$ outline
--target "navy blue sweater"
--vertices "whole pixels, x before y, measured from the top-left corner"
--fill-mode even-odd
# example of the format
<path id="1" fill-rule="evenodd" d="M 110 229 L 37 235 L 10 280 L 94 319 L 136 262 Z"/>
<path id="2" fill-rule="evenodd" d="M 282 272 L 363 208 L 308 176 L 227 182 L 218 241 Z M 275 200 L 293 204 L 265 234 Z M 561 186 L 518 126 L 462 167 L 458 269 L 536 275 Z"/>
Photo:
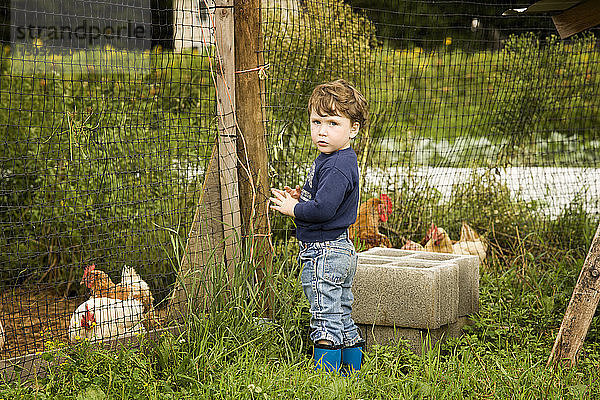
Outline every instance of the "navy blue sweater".
<path id="1" fill-rule="evenodd" d="M 359 178 L 357 158 L 356 154 L 352 148 L 346 148 L 330 154 L 320 154 L 312 164 L 307 180 L 302 190 L 299 202 L 294 209 L 297 239 L 304 242 L 322 242 L 335 239 L 356 221 L 359 198 Z"/>

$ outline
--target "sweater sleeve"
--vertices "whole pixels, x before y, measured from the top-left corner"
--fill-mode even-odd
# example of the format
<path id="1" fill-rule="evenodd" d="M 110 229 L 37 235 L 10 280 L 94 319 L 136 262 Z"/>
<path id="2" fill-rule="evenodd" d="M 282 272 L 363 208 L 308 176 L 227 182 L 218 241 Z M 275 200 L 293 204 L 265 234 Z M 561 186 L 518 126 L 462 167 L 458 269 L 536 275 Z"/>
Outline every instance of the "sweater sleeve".
<path id="1" fill-rule="evenodd" d="M 319 183 L 319 187 L 313 199 L 296 204 L 294 208 L 295 217 L 303 221 L 317 223 L 325 222 L 333 218 L 346 195 L 347 189 L 350 183 L 347 177 L 338 169 L 334 167 L 322 172 L 322 175 Z"/>

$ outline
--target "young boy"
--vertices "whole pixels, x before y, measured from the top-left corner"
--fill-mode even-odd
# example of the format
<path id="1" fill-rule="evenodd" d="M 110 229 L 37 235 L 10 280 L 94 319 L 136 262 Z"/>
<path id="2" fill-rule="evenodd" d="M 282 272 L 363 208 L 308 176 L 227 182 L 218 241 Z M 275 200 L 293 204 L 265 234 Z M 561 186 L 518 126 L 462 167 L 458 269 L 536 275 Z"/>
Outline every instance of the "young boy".
<path id="1" fill-rule="evenodd" d="M 351 141 L 368 122 L 368 105 L 363 95 L 343 79 L 316 86 L 309 100 L 308 108 L 312 141 L 320 153 L 313 163 L 304 187 L 272 189 L 271 208 L 284 214 L 295 218 L 297 238 L 299 242 L 299 261 L 302 269 L 301 280 L 303 290 L 310 304 L 311 322 L 311 338 L 314 343 L 313 356 L 316 370 L 351 372 L 360 369 L 364 343 L 351 316 L 353 298 L 351 287 L 357 264 L 357 256 L 353 244 L 348 237 L 348 227 L 356 221 L 359 198 L 359 174 L 356 154 L 350 145 Z"/>

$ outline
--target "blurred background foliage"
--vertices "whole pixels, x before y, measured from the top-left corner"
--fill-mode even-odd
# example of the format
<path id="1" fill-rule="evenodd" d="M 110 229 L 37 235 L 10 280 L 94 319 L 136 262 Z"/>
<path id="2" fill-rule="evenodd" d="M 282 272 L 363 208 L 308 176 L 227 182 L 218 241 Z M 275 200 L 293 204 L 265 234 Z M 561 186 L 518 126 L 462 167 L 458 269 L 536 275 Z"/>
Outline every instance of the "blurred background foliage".
<path id="1" fill-rule="evenodd" d="M 358 12 L 363 12 L 377 25 L 376 34 L 379 39 L 393 47 L 405 48 L 418 47 L 430 50 L 436 48 L 450 36 L 463 51 L 474 51 L 499 48 L 503 40 L 511 35 L 529 32 L 541 37 L 547 37 L 557 32 L 550 18 L 538 16 L 502 16 L 504 11 L 514 8 L 526 8 L 535 2 L 533 1 L 496 0 L 487 2 L 467 1 L 401 0 L 343 0 Z"/>
<path id="2" fill-rule="evenodd" d="M 382 192 L 389 193 L 395 205 L 390 221 L 382 227 L 399 247 L 407 236 L 420 242 L 432 220 L 443 225 L 455 239 L 463 219 L 487 235 L 493 232 L 503 245 L 523 234 L 539 242 L 572 243 L 569 232 L 576 224 L 587 233 L 576 242 L 583 247 L 597 218 L 597 187 L 593 181 L 575 183 L 568 168 L 597 169 L 599 159 L 598 110 L 597 88 L 600 64 L 597 29 L 560 41 L 548 16 L 500 16 L 508 8 L 527 7 L 529 3 L 503 2 L 484 3 L 443 1 L 418 1 L 304 0 L 296 9 L 288 5 L 272 6 L 264 12 L 265 58 L 270 67 L 266 88 L 268 103 L 266 125 L 268 135 L 272 186 L 303 184 L 310 161 L 317 155 L 308 136 L 306 103 L 315 84 L 342 76 L 360 88 L 370 102 L 371 122 L 352 145 L 358 152 L 362 177 L 363 200 Z M 508 177 L 517 171 L 532 182 L 529 193 L 520 193 L 525 179 Z M 285 236 L 293 226 L 289 220 L 277 218 L 276 225 Z M 342 15 L 355 26 L 334 23 Z M 564 172 L 563 186 L 551 176 Z M 340 34 L 353 38 L 339 46 Z M 538 191 L 538 197 L 531 198 L 530 191 Z"/>

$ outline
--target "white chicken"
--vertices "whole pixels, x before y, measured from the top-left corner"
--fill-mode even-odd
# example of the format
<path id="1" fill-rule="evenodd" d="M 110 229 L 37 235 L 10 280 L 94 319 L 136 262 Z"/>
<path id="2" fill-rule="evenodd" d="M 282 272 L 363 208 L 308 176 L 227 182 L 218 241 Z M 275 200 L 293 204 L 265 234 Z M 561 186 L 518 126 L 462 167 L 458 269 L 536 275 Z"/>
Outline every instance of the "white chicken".
<path id="1" fill-rule="evenodd" d="M 74 342 L 86 339 L 92 341 L 105 340 L 130 336 L 147 332 L 142 323 L 144 316 L 144 306 L 141 301 L 134 299 L 122 300 L 104 297 L 92 297 L 78 307 L 71 317 L 68 331 L 69 341 Z"/>
<path id="2" fill-rule="evenodd" d="M 424 251 L 425 250 L 423 246 L 421 244 L 408 239 L 407 239 L 405 243 L 401 248 L 401 250 Z"/>
<path id="3" fill-rule="evenodd" d="M 153 306 L 154 299 L 148 284 L 141 278 L 134 268 L 126 265 L 124 265 L 121 275 L 121 284 L 129 289 L 132 298 L 140 299 L 144 305 L 145 311 L 149 311 Z"/>
<path id="4" fill-rule="evenodd" d="M 93 265 L 89 265 L 84 269 L 84 273 L 80 283 L 90 289 L 92 296 L 99 298 L 104 297 L 122 300 L 137 299 L 142 302 L 146 311 L 153 309 L 153 296 L 147 283 L 141 279 L 133 267 L 125 265 L 122 270 L 121 275 L 122 281 L 116 285 L 105 272 L 98 269 Z"/>

